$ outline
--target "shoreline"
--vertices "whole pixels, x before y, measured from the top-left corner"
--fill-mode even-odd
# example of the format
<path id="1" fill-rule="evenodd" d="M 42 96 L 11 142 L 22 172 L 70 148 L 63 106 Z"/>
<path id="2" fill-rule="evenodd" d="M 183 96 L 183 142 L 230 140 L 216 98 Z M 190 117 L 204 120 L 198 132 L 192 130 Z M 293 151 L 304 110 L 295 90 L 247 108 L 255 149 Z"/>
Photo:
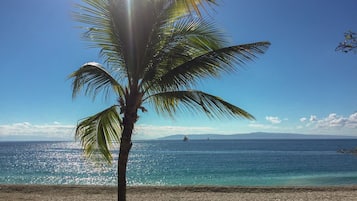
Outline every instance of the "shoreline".
<path id="1" fill-rule="evenodd" d="M 254 200 L 270 201 L 285 200 L 294 201 L 303 200 L 320 201 L 324 200 L 339 201 L 352 201 L 357 199 L 357 185 L 351 186 L 330 186 L 322 187 L 306 186 L 287 187 L 283 186 L 277 187 L 254 187 L 234 186 L 230 187 L 224 186 L 127 186 L 127 196 L 129 201 L 155 200 L 160 201 L 174 200 L 189 201 L 200 201 L 198 200 L 214 201 L 223 200 L 228 201 L 239 200 L 243 201 Z M 0 184 L 0 201 L 11 200 L 23 200 L 54 201 L 88 201 L 102 200 L 109 201 L 116 200 L 117 191 L 115 186 L 63 185 L 22 185 Z"/>

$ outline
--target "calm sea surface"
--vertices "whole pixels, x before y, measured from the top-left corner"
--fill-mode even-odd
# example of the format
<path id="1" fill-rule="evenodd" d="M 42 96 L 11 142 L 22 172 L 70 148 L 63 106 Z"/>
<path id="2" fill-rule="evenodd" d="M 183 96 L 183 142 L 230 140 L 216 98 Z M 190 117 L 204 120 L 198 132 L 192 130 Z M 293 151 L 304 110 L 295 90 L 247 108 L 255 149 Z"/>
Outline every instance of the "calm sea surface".
<path id="1" fill-rule="evenodd" d="M 136 141 L 129 156 L 128 173 L 128 185 L 220 185 L 229 186 L 233 185 L 252 186 L 279 186 L 298 185 L 302 186 L 347 185 L 357 184 L 357 155 L 336 153 L 339 148 L 352 149 L 357 146 L 357 140 L 224 140 L 214 140 L 206 141 L 192 140 L 187 142 L 179 141 Z M 96 165 L 84 158 L 79 143 L 69 142 L 0 142 L 0 184 L 75 184 L 98 185 L 116 185 L 116 163 L 112 166 Z M 115 153 L 115 159 L 119 156 Z"/>

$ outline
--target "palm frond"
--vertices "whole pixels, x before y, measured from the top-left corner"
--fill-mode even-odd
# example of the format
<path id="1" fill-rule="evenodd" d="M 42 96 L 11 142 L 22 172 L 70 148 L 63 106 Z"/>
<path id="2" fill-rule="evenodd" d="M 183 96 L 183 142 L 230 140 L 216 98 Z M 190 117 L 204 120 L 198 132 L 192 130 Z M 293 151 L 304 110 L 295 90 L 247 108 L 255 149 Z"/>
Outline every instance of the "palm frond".
<path id="1" fill-rule="evenodd" d="M 167 23 L 160 31 L 160 40 L 156 43 L 151 44 L 154 53 L 148 58 L 152 58 L 150 62 L 152 65 L 147 70 L 142 82 L 149 85 L 151 85 L 145 82 L 151 82 L 154 77 L 161 79 L 161 76 L 174 68 L 199 56 L 205 53 L 218 49 L 226 44 L 226 39 L 223 33 L 215 27 L 213 23 L 207 22 L 200 18 L 185 18 L 177 20 L 173 23 Z"/>
<path id="2" fill-rule="evenodd" d="M 103 67 L 98 63 L 94 62 L 89 62 L 80 67 L 77 71 L 73 72 L 68 78 L 74 78 L 73 83 L 73 89 L 72 96 L 75 97 L 83 87 L 86 87 L 85 93 L 86 95 L 91 94 L 93 95 L 93 99 L 100 91 L 104 91 L 107 96 L 111 87 L 114 91 L 120 97 L 124 97 L 124 90 L 122 86 L 116 81 L 116 79 L 111 76 L 109 72 Z"/>
<path id="3" fill-rule="evenodd" d="M 186 85 L 187 89 L 199 79 L 207 77 L 217 77 L 223 72 L 231 72 L 237 69 L 238 66 L 243 66 L 246 62 L 255 60 L 258 54 L 263 54 L 269 46 L 271 44 L 268 42 L 258 42 L 256 43 L 232 46 L 210 51 L 178 66 L 168 71 L 156 80 L 155 81 L 154 89 L 157 89 L 159 85 L 163 91 L 170 90 L 179 89 Z"/>
<path id="4" fill-rule="evenodd" d="M 148 97 L 147 100 L 152 102 L 157 112 L 161 114 L 168 114 L 171 118 L 177 111 L 190 112 L 201 112 L 205 113 L 208 117 L 215 118 L 228 118 L 232 117 L 237 118 L 237 117 L 249 119 L 255 119 L 252 115 L 240 108 L 229 103 L 225 101 L 219 97 L 208 94 L 201 91 L 172 91 L 166 92 L 158 93 Z"/>
<path id="5" fill-rule="evenodd" d="M 82 24 L 80 27 L 85 30 L 83 35 L 83 39 L 89 42 L 90 46 L 88 47 L 99 48 L 100 50 L 100 54 L 106 63 L 120 72 L 121 79 L 127 78 L 127 73 L 125 57 L 123 49 L 123 43 L 120 37 L 118 37 L 118 25 L 114 22 L 115 18 L 113 11 L 121 5 L 125 10 L 127 8 L 121 4 L 114 7 L 113 3 L 120 1 L 100 0 L 84 0 L 82 1 L 88 5 L 82 5 L 78 4 L 76 5 L 77 9 L 73 13 L 74 19 Z"/>
<path id="6" fill-rule="evenodd" d="M 122 125 L 122 121 L 119 114 L 117 110 L 117 106 L 113 106 L 99 113 L 89 117 L 81 121 L 77 126 L 75 133 L 76 140 L 80 140 L 81 143 L 84 149 L 84 152 L 87 157 L 97 159 L 104 158 L 110 165 L 113 158 L 110 150 L 113 146 L 114 143 L 119 143 L 120 138 L 122 130 L 121 125 Z"/>
<path id="7" fill-rule="evenodd" d="M 174 20 L 180 17 L 178 16 L 182 16 L 174 13 L 178 8 L 177 4 L 169 1 L 161 0 L 163 4 L 153 11 L 155 13 L 155 17 L 151 26 L 150 32 L 148 36 L 147 46 L 146 46 L 142 62 L 141 69 L 138 73 L 138 77 L 141 79 L 146 79 L 143 77 L 147 76 L 147 73 L 155 64 L 154 58 L 156 58 L 157 52 L 162 49 L 163 38 L 164 38 L 166 33 L 172 31 L 170 26 Z"/>

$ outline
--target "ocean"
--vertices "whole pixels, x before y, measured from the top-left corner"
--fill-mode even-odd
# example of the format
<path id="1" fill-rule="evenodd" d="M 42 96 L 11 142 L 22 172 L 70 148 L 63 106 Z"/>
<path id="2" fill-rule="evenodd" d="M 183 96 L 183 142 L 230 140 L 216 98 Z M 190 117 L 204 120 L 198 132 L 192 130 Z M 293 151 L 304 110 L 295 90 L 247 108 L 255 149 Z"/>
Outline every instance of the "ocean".
<path id="1" fill-rule="evenodd" d="M 155 140 L 151 141 L 135 141 L 129 159 L 127 178 L 128 185 L 208 185 L 231 186 L 326 186 L 357 185 L 357 155 L 337 153 L 338 149 L 354 149 L 357 145 L 357 140 L 205 140 L 173 141 Z M 116 161 L 112 165 L 96 164 L 84 158 L 79 142 L 0 142 L 0 184 L 43 184 L 60 185 L 64 184 L 87 185 L 116 185 Z M 114 150 L 115 160 L 118 156 L 118 150 Z"/>

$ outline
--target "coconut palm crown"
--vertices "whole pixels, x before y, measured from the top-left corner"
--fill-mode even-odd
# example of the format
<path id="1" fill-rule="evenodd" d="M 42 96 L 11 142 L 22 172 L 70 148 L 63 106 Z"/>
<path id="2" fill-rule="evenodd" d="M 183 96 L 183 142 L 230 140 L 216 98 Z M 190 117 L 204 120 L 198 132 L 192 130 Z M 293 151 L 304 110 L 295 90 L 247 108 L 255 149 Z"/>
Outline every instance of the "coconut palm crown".
<path id="1" fill-rule="evenodd" d="M 87 156 L 92 157 L 100 157 L 111 164 L 113 159 L 111 149 L 115 144 L 119 143 L 118 176 L 118 200 L 125 200 L 126 188 L 126 169 L 129 152 L 132 146 L 131 139 L 135 123 L 138 119 L 138 113 L 147 111 L 143 105 L 151 105 L 157 113 L 172 116 L 177 112 L 202 112 L 212 118 L 241 118 L 254 119 L 252 115 L 240 108 L 225 101 L 219 97 L 194 89 L 197 83 L 205 78 L 217 78 L 224 72 L 232 72 L 236 70 L 247 62 L 255 59 L 259 54 L 263 54 L 270 44 L 269 42 L 260 42 L 248 44 L 229 46 L 225 37 L 212 22 L 207 22 L 201 17 L 192 17 L 187 9 L 187 2 L 195 2 L 191 0 L 83 0 L 86 5 L 78 5 L 78 10 L 75 14 L 76 20 L 85 25 L 84 39 L 89 42 L 91 47 L 99 48 L 103 63 L 90 62 L 85 64 L 69 76 L 73 81 L 73 97 L 83 90 L 86 95 L 95 96 L 99 93 L 109 94 L 114 92 L 118 101 L 103 111 L 82 120 L 78 123 L 75 134 L 76 138 L 80 141 Z"/>

